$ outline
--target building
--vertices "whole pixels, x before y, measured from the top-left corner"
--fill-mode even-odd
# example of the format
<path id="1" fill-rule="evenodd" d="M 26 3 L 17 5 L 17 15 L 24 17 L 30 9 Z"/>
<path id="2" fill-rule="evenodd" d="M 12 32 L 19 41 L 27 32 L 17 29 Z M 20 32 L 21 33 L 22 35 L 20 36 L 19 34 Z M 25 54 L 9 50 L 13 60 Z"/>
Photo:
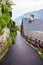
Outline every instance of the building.
<path id="1" fill-rule="evenodd" d="M 22 30 L 21 28 L 22 34 L 25 34 L 23 35 L 28 36 L 29 32 L 32 31 L 43 31 L 43 21 L 40 19 L 39 19 L 34 18 L 34 20 L 30 20 L 30 18 L 24 18 L 23 17 L 21 26 Z"/>
<path id="2" fill-rule="evenodd" d="M 37 42 L 38 41 L 39 42 L 39 40 L 43 42 L 43 20 L 40 19 L 36 19 L 36 18 L 35 19 L 33 15 L 30 16 L 30 18 L 24 18 L 22 19 L 22 24 L 21 24 L 21 35 L 27 38 L 30 38 L 28 40 L 32 38 L 32 40 Z M 38 40 L 36 41 L 36 40 Z M 35 43 L 34 43 L 35 44 Z"/>

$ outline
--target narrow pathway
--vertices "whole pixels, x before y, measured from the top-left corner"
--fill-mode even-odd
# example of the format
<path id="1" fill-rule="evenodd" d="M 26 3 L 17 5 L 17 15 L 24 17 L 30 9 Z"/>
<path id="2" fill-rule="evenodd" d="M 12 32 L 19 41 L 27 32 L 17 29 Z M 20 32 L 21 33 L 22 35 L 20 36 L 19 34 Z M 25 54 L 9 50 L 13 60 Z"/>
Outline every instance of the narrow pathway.
<path id="1" fill-rule="evenodd" d="M 43 65 L 43 61 L 39 58 L 38 54 L 34 51 L 34 49 L 27 45 L 26 45 L 21 36 L 19 32 L 17 34 L 16 40 L 16 44 L 12 45 L 8 52 L 4 57 L 5 62 L 1 64 L 0 65 Z"/>

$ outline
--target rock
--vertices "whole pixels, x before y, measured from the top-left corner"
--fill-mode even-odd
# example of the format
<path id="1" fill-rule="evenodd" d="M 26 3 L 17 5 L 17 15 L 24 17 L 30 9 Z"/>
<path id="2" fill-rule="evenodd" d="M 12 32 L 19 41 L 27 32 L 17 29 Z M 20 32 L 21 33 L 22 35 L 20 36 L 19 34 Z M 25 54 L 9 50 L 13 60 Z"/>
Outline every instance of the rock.
<path id="1" fill-rule="evenodd" d="M 39 31 L 30 31 L 28 37 L 33 37 L 31 38 L 39 40 L 43 41 L 43 32 Z"/>
<path id="2" fill-rule="evenodd" d="M 8 40 L 6 39 L 9 38 L 10 31 L 9 28 L 4 28 L 3 31 L 4 31 L 3 35 L 0 36 L 0 43 L 4 43 Z"/>
<path id="3" fill-rule="evenodd" d="M 30 31 L 28 36 L 30 39 L 31 37 L 33 41 L 34 40 L 35 43 L 34 44 L 38 46 L 36 47 L 38 47 L 40 43 L 41 48 L 43 46 L 41 42 L 43 42 L 43 32 L 39 31 Z M 39 42 L 39 40 L 40 40 L 40 41 Z"/>
<path id="4" fill-rule="evenodd" d="M 3 44 L 6 43 L 8 37 L 9 38 L 10 31 L 9 28 L 4 28 L 3 31 L 4 31 L 3 35 L 0 36 L 0 53 L 2 51 L 5 45 Z"/>

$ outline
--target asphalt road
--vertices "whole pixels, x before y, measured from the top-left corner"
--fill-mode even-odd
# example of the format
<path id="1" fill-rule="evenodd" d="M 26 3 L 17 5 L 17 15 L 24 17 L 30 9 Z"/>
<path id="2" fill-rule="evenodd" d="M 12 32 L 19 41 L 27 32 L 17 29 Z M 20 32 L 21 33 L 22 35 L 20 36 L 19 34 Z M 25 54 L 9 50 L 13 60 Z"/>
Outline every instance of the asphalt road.
<path id="1" fill-rule="evenodd" d="M 40 59 L 39 56 L 33 48 L 27 45 L 26 45 L 21 36 L 19 32 L 17 34 L 16 40 L 16 44 L 13 44 L 7 53 L 4 57 L 4 62 L 1 64 L 0 65 L 43 65 L 43 60 Z"/>

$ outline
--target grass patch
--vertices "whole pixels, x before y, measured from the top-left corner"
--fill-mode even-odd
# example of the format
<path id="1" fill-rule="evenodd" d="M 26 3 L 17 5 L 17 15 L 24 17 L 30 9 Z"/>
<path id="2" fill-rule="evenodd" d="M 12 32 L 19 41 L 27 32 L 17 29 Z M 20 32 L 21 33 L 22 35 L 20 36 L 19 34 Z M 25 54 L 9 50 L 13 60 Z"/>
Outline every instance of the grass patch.
<path id="1" fill-rule="evenodd" d="M 36 51 L 40 51 L 40 48 L 35 48 Z"/>
<path id="2" fill-rule="evenodd" d="M 35 48 L 35 49 L 39 54 L 40 58 L 43 59 L 43 52 L 42 54 L 40 48 Z"/>
<path id="3" fill-rule="evenodd" d="M 34 48 L 38 53 L 41 59 L 43 59 L 43 53 L 41 53 L 41 49 L 36 47 L 30 42 L 28 41 L 24 38 L 26 41 L 30 43 L 30 46 Z"/>
<path id="4" fill-rule="evenodd" d="M 43 60 L 43 53 L 41 53 L 40 56 Z"/>

